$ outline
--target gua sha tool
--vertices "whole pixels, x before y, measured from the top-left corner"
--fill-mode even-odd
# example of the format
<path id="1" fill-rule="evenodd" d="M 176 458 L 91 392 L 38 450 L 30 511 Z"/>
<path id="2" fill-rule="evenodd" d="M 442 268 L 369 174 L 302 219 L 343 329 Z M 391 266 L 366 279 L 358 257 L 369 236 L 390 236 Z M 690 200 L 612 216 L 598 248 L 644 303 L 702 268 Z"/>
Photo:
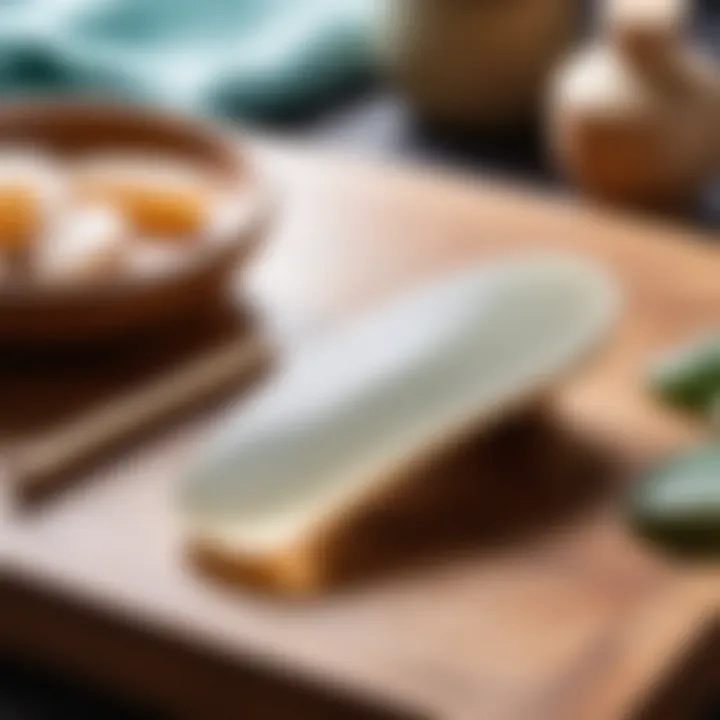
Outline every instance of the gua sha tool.
<path id="1" fill-rule="evenodd" d="M 604 337 L 616 316 L 617 294 L 614 283 L 593 263 L 562 256 L 537 256 L 481 265 L 416 289 L 308 347 L 281 369 L 254 397 L 227 418 L 181 482 L 178 492 L 178 509 L 192 557 L 208 570 L 286 593 L 308 593 L 329 583 L 332 571 L 325 561 L 337 530 L 370 503 L 381 501 L 413 467 L 467 432 L 493 422 L 532 399 L 576 366 Z"/>

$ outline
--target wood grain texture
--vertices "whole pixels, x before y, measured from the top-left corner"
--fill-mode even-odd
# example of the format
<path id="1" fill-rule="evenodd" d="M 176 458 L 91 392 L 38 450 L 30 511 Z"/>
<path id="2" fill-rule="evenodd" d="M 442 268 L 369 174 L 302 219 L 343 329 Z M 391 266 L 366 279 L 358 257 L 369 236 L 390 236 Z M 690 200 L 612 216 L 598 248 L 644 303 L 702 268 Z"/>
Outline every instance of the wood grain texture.
<path id="1" fill-rule="evenodd" d="M 422 472 L 411 493 L 406 493 L 384 515 L 368 519 L 343 548 L 355 571 L 348 583 L 324 598 L 293 604 L 214 585 L 193 574 L 183 562 L 171 504 L 173 486 L 186 461 L 222 413 L 209 413 L 171 429 L 94 473 L 92 480 L 33 514 L 0 513 L 6 573 L 16 590 L 69 607 L 78 619 L 72 635 L 85 636 L 81 620 L 98 615 L 113 631 L 96 624 L 91 645 L 69 642 L 64 618 L 70 617 L 57 610 L 29 612 L 32 604 L 7 590 L 0 601 L 16 611 L 0 613 L 0 640 L 167 703 L 173 678 L 182 685 L 189 672 L 178 651 L 160 649 L 163 642 L 191 647 L 210 687 L 242 699 L 242 689 L 219 671 L 211 684 L 212 658 L 413 717 L 513 719 L 632 717 L 707 639 L 718 598 L 717 572 L 680 567 L 646 549 L 625 532 L 617 504 L 637 468 L 696 440 L 700 430 L 659 409 L 641 393 L 637 371 L 656 350 L 720 319 L 720 250 L 687 232 L 550 198 L 537 198 L 515 189 L 383 168 L 264 145 L 257 150 L 276 181 L 287 207 L 275 235 L 249 269 L 239 294 L 280 351 L 399 290 L 458 264 L 519 250 L 568 249 L 605 262 L 619 277 L 626 294 L 626 316 L 614 343 L 548 401 L 544 408 L 470 441 Z M 141 362 L 133 371 L 97 370 L 80 376 L 70 367 L 58 376 L 24 367 L 7 370 L 0 381 L 8 399 L 0 411 L 0 425 L 6 438 L 26 437 L 67 415 L 67 399 L 102 397 L 117 384 L 142 376 Z M 155 678 L 150 666 L 134 661 L 134 651 L 112 652 L 131 628 L 146 642 L 172 680 Z M 56 640 L 53 651 L 34 631 L 38 617 L 52 617 Z M 175 362 L 169 351 L 153 363 Z"/>
<path id="2" fill-rule="evenodd" d="M 198 355 L 186 364 L 169 369 L 136 388 L 108 399 L 96 407 L 61 425 L 53 431 L 10 449 L 8 461 L 14 498 L 18 503 L 29 503 L 44 499 L 79 476 L 93 459 L 102 458 L 110 452 L 160 424 L 177 419 L 179 415 L 198 409 L 211 400 L 256 379 L 266 364 L 267 351 L 260 342 L 251 342 L 243 335 L 236 339 Z"/>

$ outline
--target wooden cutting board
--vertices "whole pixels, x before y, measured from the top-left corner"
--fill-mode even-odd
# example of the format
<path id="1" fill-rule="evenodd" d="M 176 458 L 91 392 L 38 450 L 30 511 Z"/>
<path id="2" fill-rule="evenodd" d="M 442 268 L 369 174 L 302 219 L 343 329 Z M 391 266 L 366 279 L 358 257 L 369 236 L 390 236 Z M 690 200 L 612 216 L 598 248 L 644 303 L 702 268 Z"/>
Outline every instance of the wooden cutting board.
<path id="1" fill-rule="evenodd" d="M 277 340 L 278 353 L 408 285 L 469 261 L 522 250 L 562 249 L 594 257 L 617 273 L 626 295 L 625 317 L 612 343 L 598 360 L 560 388 L 544 407 L 450 453 L 427 471 L 381 527 L 369 528 L 358 541 L 363 559 L 351 581 L 324 597 L 297 604 L 209 584 L 185 566 L 171 508 L 172 488 L 185 462 L 223 411 L 209 411 L 141 444 L 37 509 L 17 513 L 5 498 L 0 515 L 0 546 L 5 572 L 0 597 L 0 648 L 34 657 L 165 706 L 182 716 L 284 718 L 360 717 L 527 718 L 689 717 L 690 703 L 719 680 L 717 609 L 720 587 L 716 568 L 677 567 L 634 540 L 623 528 L 619 501 L 637 470 L 670 451 L 696 441 L 699 430 L 654 406 L 638 388 L 638 372 L 652 352 L 720 320 L 720 248 L 691 233 L 497 185 L 360 163 L 264 145 L 257 152 L 277 186 L 282 213 L 265 248 L 240 283 L 238 304 L 253 309 L 265 334 Z M 146 373 L 145 365 L 130 357 L 86 368 L 3 368 L 0 432 L 9 443 L 25 438 Z M 147 365 L 154 373 L 191 351 L 192 343 L 153 356 Z M 188 335 L 201 338 L 205 330 L 188 328 Z"/>

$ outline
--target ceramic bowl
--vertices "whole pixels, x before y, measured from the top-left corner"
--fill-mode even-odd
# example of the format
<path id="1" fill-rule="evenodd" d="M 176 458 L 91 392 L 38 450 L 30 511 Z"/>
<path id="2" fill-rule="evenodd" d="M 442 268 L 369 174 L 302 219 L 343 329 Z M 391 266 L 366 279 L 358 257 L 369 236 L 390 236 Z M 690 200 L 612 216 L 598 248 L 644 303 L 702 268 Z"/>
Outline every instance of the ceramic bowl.
<path id="1" fill-rule="evenodd" d="M 69 161 L 96 152 L 139 152 L 166 156 L 207 169 L 231 193 L 236 193 L 244 208 L 238 218 L 217 242 L 200 244 L 188 254 L 187 262 L 176 264 L 151 275 L 129 275 L 106 281 L 89 281 L 74 286 L 47 284 L 32 280 L 0 286 L 0 342 L 60 342 L 108 337 L 174 320 L 222 299 L 237 268 L 261 239 L 269 217 L 268 195 L 242 141 L 235 135 L 207 123 L 122 105 L 60 101 L 39 101 L 6 105 L 0 109 L 0 145 L 38 147 Z"/>

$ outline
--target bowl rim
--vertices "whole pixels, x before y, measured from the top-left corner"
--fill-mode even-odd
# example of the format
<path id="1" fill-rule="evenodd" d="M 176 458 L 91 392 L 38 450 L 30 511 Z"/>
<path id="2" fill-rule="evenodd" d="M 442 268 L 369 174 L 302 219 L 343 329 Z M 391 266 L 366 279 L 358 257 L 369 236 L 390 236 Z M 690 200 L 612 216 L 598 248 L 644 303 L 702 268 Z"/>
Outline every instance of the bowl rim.
<path id="1" fill-rule="evenodd" d="M 34 282 L 19 284 L 0 285 L 0 307 L 16 307 L 46 306 L 51 303 L 84 305 L 121 299 L 146 291 L 174 285 L 196 276 L 222 259 L 249 251 L 257 242 L 271 217 L 276 202 L 267 181 L 260 171 L 241 133 L 209 120 L 125 102 L 44 97 L 6 102 L 0 108 L 0 145 L 3 141 L 2 125 L 24 115 L 32 116 L 53 115 L 81 121 L 84 115 L 92 114 L 107 118 L 170 128 L 179 135 L 199 139 L 228 157 L 235 174 L 228 186 L 228 193 L 241 192 L 245 206 L 236 224 L 215 236 L 214 241 L 202 244 L 189 253 L 188 261 L 148 275 L 128 275 L 107 281 L 90 281 L 77 284 L 62 284 Z"/>

